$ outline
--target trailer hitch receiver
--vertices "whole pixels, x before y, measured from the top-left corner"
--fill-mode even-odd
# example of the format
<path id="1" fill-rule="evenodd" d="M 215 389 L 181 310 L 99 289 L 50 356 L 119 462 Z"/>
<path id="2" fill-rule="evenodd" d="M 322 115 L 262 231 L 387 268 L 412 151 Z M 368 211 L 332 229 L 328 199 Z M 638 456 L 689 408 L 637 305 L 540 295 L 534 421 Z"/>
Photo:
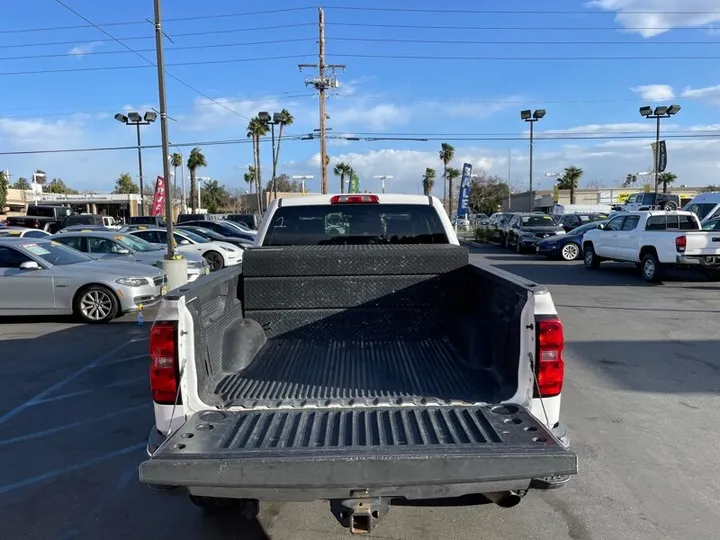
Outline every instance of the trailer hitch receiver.
<path id="1" fill-rule="evenodd" d="M 381 497 L 368 497 L 366 498 L 353 498 L 342 500 L 333 500 L 330 504 L 332 513 L 341 525 L 350 529 L 351 534 L 369 534 L 383 517 L 389 512 L 389 500 Z"/>

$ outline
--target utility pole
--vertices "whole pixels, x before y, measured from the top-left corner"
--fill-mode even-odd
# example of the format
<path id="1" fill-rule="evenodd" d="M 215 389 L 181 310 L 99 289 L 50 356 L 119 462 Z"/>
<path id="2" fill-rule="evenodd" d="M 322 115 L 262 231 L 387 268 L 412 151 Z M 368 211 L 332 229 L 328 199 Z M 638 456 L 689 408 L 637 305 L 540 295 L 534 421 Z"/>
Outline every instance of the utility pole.
<path id="1" fill-rule="evenodd" d="M 511 148 L 508 148 L 508 174 L 507 178 L 508 196 L 508 211 L 510 211 L 512 202 L 511 201 L 512 194 L 511 193 L 512 190 L 511 185 Z"/>
<path id="2" fill-rule="evenodd" d="M 318 77 L 305 80 L 305 86 L 313 86 L 319 93 L 320 146 L 321 169 L 322 173 L 321 180 L 321 193 L 326 194 L 328 190 L 327 165 L 326 122 L 325 102 L 327 89 L 337 88 L 339 84 L 335 75 L 335 69 L 341 69 L 344 71 L 346 66 L 343 64 L 325 64 L 325 42 L 324 19 L 324 10 L 318 7 L 319 21 L 319 49 L 318 64 L 299 64 L 298 66 L 301 71 L 305 68 L 309 68 L 318 69 Z M 326 68 L 332 72 L 331 77 L 326 77 Z"/>

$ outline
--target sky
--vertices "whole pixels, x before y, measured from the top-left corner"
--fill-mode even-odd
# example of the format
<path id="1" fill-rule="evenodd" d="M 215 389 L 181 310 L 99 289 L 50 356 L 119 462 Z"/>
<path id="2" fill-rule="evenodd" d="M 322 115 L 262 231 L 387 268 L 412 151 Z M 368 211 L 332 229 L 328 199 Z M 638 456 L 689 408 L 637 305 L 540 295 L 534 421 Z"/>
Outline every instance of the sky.
<path id="1" fill-rule="evenodd" d="M 333 163 L 345 160 L 359 173 L 362 190 L 378 191 L 377 175 L 389 175 L 387 191 L 418 193 L 426 166 L 441 170 L 438 151 L 443 141 L 456 147 L 455 167 L 469 161 L 475 169 L 507 179 L 518 189 L 526 188 L 529 180 L 529 125 L 520 119 L 521 109 L 546 109 L 546 116 L 535 125 L 534 185 L 548 190 L 553 175 L 572 165 L 584 169 L 582 185 L 616 186 L 626 175 L 651 169 L 655 123 L 639 116 L 638 107 L 679 104 L 682 111 L 661 124 L 668 149 L 668 169 L 678 175 L 678 184 L 701 186 L 720 183 L 720 6 L 716 0 L 470 1 L 397 0 L 391 4 L 377 0 L 335 0 L 324 3 L 327 63 L 346 65 L 336 73 L 340 85 L 327 100 L 328 151 Z M 0 38 L 0 165 L 16 179 L 40 168 L 78 190 L 110 191 L 119 175 L 126 172 L 138 179 L 135 130 L 114 120 L 114 113 L 158 108 L 152 0 L 127 0 L 122 3 L 78 0 L 35 0 L 7 4 Z M 296 119 L 282 144 L 278 173 L 315 176 L 306 183 L 309 191 L 320 191 L 319 141 L 299 139 L 319 127 L 317 94 L 304 83 L 317 73 L 297 66 L 318 61 L 318 4 L 287 0 L 262 3 L 166 0 L 163 9 L 170 141 L 186 156 L 194 145 L 202 148 L 209 166 L 200 173 L 232 188 L 246 190 L 243 174 L 252 160 L 252 147 L 245 135 L 248 119 L 261 111 L 289 110 Z M 162 151 L 148 147 L 143 153 L 146 180 L 162 173 Z M 160 145 L 160 125 L 142 127 L 143 145 Z M 270 178 L 271 143 L 262 142 L 263 179 Z M 339 180 L 329 172 L 330 191 L 339 191 Z M 434 194 L 442 195 L 439 181 Z"/>

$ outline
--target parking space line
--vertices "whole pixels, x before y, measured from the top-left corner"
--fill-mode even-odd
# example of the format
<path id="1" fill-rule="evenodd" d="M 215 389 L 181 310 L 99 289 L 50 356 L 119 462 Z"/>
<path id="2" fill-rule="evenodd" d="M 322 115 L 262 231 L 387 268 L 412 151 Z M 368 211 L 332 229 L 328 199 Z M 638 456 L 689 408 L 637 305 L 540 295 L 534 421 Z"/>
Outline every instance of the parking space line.
<path id="1" fill-rule="evenodd" d="M 64 474 L 87 468 L 111 459 L 146 448 L 146 442 L 142 442 L 91 459 L 80 463 L 52 471 L 12 483 L 0 486 L 0 495 L 7 493 L 14 490 L 26 487 L 48 480 L 55 478 Z"/>
<path id="2" fill-rule="evenodd" d="M 56 396 L 45 398 L 34 402 L 31 406 L 41 405 L 46 403 L 69 398 L 92 393 L 98 390 L 101 390 L 145 380 L 149 380 L 148 376 L 143 376 L 119 381 L 107 385 L 90 388 Z"/>
<path id="3" fill-rule="evenodd" d="M 143 353 L 145 354 L 136 355 L 117 359 L 104 362 L 100 364 L 93 366 L 93 368 L 103 367 L 117 364 L 122 363 L 129 361 L 143 359 L 149 359 L 149 353 Z"/>
<path id="4" fill-rule="evenodd" d="M 97 358 L 53 385 L 49 387 L 32 398 L 4 414 L 0 418 L 0 425 L 4 424 L 14 417 L 28 408 L 34 405 L 40 400 L 78 377 L 90 369 L 110 358 L 115 354 L 131 344 L 148 338 L 138 338 L 126 342 L 112 349 L 103 355 Z"/>
<path id="5" fill-rule="evenodd" d="M 122 415 L 142 409 L 151 409 L 148 404 L 144 404 L 131 407 L 118 411 L 113 412 L 96 418 L 79 421 L 63 425 L 14 437 L 8 439 L 0 440 L 0 447 L 11 444 L 25 441 L 49 435 L 84 425 L 106 420 L 107 419 Z"/>

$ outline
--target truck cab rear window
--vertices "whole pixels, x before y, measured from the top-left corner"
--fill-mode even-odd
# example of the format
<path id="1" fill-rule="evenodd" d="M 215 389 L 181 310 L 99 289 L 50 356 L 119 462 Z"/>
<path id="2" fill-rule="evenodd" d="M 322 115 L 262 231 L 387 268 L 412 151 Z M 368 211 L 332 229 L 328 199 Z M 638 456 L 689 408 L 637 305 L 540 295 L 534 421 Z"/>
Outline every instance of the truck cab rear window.
<path id="1" fill-rule="evenodd" d="M 448 244 L 449 240 L 436 210 L 432 206 L 395 204 L 343 204 L 341 205 L 290 206 L 278 208 L 274 215 L 263 244 L 276 246 L 291 245 L 415 244 Z"/>
<path id="2" fill-rule="evenodd" d="M 695 219 L 690 215 L 678 215 L 668 214 L 666 215 L 658 215 L 649 217 L 646 224 L 646 230 L 650 231 L 653 230 L 701 230 Z"/>

